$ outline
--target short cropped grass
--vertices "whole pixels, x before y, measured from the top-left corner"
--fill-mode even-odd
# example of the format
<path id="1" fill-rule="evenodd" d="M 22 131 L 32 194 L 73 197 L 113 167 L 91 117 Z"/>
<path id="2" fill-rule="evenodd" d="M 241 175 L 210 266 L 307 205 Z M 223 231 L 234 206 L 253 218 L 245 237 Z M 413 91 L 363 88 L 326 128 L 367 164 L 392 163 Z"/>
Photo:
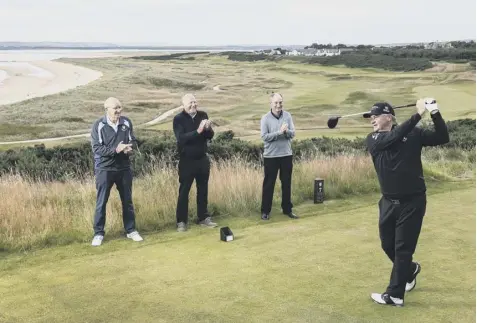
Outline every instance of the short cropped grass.
<path id="1" fill-rule="evenodd" d="M 404 308 L 386 307 L 372 303 L 369 293 L 385 291 L 392 265 L 381 250 L 378 234 L 377 194 L 365 195 L 344 200 L 326 200 L 324 204 L 304 203 L 295 209 L 302 219 L 290 220 L 274 209 L 270 222 L 261 221 L 258 216 L 248 217 L 218 218 L 220 226 L 230 226 L 235 235 L 235 241 L 224 243 L 219 240 L 219 229 L 202 228 L 194 225 L 187 233 L 177 233 L 172 229 L 145 236 L 145 242 L 136 243 L 126 239 L 106 240 L 100 248 L 93 248 L 86 242 L 29 253 L 5 255 L 0 262 L 0 322 L 7 322 L 229 322 L 440 322 L 475 322 L 476 310 L 475 269 L 475 182 L 434 185 L 429 190 L 427 211 L 415 257 L 423 265 L 416 289 L 406 295 Z"/>

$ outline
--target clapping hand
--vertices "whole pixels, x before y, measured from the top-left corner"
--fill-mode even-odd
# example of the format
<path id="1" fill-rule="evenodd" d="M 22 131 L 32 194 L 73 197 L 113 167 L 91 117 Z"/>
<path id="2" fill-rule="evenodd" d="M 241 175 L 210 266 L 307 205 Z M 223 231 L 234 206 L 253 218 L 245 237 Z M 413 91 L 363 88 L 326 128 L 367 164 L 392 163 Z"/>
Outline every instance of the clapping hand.
<path id="1" fill-rule="evenodd" d="M 280 129 L 281 134 L 282 133 L 285 133 L 288 129 L 288 125 L 287 123 L 283 123 Z"/>
<path id="2" fill-rule="evenodd" d="M 206 125 L 207 121 L 205 118 L 204 120 L 202 120 L 197 130 L 197 131 L 200 135 L 203 131 Z"/>
<path id="3" fill-rule="evenodd" d="M 129 147 L 126 147 L 123 152 L 128 155 L 131 155 L 133 153 L 133 149 L 130 145 Z"/>
<path id="4" fill-rule="evenodd" d="M 116 148 L 116 152 L 118 153 L 123 152 L 127 153 L 128 151 L 132 151 L 132 144 L 123 144 L 123 142 L 121 141 Z"/>

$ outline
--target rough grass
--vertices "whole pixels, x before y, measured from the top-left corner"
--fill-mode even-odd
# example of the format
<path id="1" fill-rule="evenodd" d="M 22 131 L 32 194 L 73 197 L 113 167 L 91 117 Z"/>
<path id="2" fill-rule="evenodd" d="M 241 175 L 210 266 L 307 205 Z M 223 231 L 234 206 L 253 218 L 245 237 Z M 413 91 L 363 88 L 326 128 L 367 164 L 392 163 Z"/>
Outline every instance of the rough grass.
<path id="1" fill-rule="evenodd" d="M 323 204 L 305 203 L 295 209 L 302 219 L 290 220 L 274 209 L 271 220 L 265 223 L 255 215 L 248 217 L 220 218 L 218 224 L 230 226 L 235 235 L 235 241 L 225 243 L 220 241 L 218 228 L 213 230 L 194 226 L 184 234 L 169 230 L 151 235 L 144 235 L 145 241 L 138 244 L 124 238 L 112 241 L 108 235 L 100 248 L 90 248 L 89 242 L 28 253 L 3 256 L 0 262 L 0 321 L 5 322 L 276 322 L 455 322 L 475 322 L 475 262 L 475 183 L 431 186 L 427 212 L 415 257 L 423 266 L 416 289 L 405 296 L 405 308 L 392 308 L 374 304 L 369 297 L 369 293 L 385 291 L 392 265 L 381 250 L 377 228 L 377 195 L 366 195 L 344 200 L 328 200 Z"/>
<path id="2" fill-rule="evenodd" d="M 26 124 L 17 124 L 1 123 L 0 126 L 0 136 L 3 138 L 11 136 L 23 135 L 25 133 L 33 136 L 38 135 L 47 131 L 51 129 L 51 127 L 39 126 L 32 125 Z"/>
<path id="3" fill-rule="evenodd" d="M 82 182 L 74 181 L 63 183 L 51 183 L 33 182 L 17 176 L 0 178 L 0 195 L 8 197 L 0 211 L 0 248 L 7 250 L 25 249 L 86 240 L 90 237 L 95 204 L 95 186 L 92 178 Z M 343 156 L 334 159 L 322 158 L 310 160 L 295 164 L 292 198 L 296 204 L 313 198 L 313 182 L 316 177 L 324 178 L 327 182 L 327 193 L 330 198 L 337 198 L 376 191 L 377 183 L 373 179 L 369 159 L 363 156 Z M 260 207 L 263 170 L 260 165 L 250 164 L 238 159 L 213 164 L 209 185 L 209 209 L 214 215 L 247 214 L 258 214 Z M 177 169 L 158 163 L 151 175 L 135 180 L 133 190 L 134 205 L 137 215 L 139 228 L 143 231 L 153 231 L 175 223 L 175 213 L 178 190 Z M 119 236 L 122 232 L 121 204 L 114 187 L 107 211 L 106 230 L 110 236 Z M 190 218 L 195 217 L 195 185 L 190 192 Z M 282 195 L 278 179 L 275 194 L 276 198 Z"/>
<path id="4" fill-rule="evenodd" d="M 33 181 L 13 175 L 0 178 L 0 196 L 7 196 L 0 211 L 0 250 L 21 250 L 88 240 L 92 233 L 92 220 L 94 212 L 96 191 L 93 178 L 87 178 L 83 181 L 71 180 L 63 183 L 57 182 L 48 183 Z M 379 188 L 372 162 L 369 156 L 344 154 L 335 157 L 313 156 L 303 156 L 301 160 L 295 160 L 294 165 L 292 188 L 293 203 L 297 205 L 313 199 L 313 184 L 315 178 L 323 178 L 326 183 L 326 196 L 331 199 L 343 199 L 352 196 L 377 192 Z M 215 216 L 227 216 L 239 214 L 250 215 L 258 215 L 260 210 L 261 194 L 263 177 L 263 167 L 257 163 L 250 163 L 240 159 L 234 159 L 229 161 L 213 162 L 209 184 L 209 210 Z M 148 175 L 135 179 L 133 189 L 133 199 L 138 221 L 138 228 L 144 232 L 152 232 L 174 224 L 178 190 L 177 170 L 158 161 Z M 427 181 L 453 180 L 475 178 L 475 150 L 465 153 L 458 150 L 433 149 L 425 152 L 423 157 Z M 110 237 L 119 237 L 123 232 L 120 200 L 114 187 L 107 210 L 106 231 Z M 189 215 L 192 221 L 196 214 L 195 195 L 195 185 L 190 194 Z M 280 180 L 276 181 L 275 198 L 279 199 L 281 195 Z"/>

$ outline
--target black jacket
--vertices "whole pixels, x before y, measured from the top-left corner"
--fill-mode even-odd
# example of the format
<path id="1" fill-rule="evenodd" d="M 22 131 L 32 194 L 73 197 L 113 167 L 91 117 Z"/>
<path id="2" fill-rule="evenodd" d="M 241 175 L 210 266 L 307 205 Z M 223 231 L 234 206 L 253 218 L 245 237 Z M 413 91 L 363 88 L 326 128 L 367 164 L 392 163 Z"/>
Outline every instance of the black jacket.
<path id="1" fill-rule="evenodd" d="M 184 111 L 182 111 L 173 118 L 173 128 L 175 136 L 177 140 L 177 148 L 181 159 L 189 159 L 196 160 L 205 157 L 207 152 L 207 140 L 211 140 L 214 135 L 214 131 L 211 129 L 208 130 L 204 129 L 202 133 L 198 134 L 197 130 L 202 120 L 208 119 L 207 113 L 203 111 L 198 111 L 194 118 Z"/>
<path id="2" fill-rule="evenodd" d="M 424 194 L 426 189 L 421 160 L 421 149 L 425 146 L 435 146 L 444 144 L 449 142 L 449 137 L 447 127 L 440 113 L 436 111 L 431 117 L 435 127 L 435 131 L 426 130 L 415 127 L 421 119 L 420 115 L 416 113 L 408 120 L 398 126 L 394 126 L 391 131 L 385 132 L 372 132 L 366 137 L 367 148 L 371 155 L 378 177 L 382 194 L 386 197 L 393 199 L 404 199 L 417 194 Z"/>
<path id="3" fill-rule="evenodd" d="M 119 153 L 116 153 L 116 148 L 121 141 L 125 144 L 133 143 L 133 148 L 137 147 L 137 142 L 134 135 L 132 122 L 129 118 L 121 116 L 119 120 L 117 134 L 115 131 L 107 122 L 107 117 L 105 116 L 96 121 L 93 125 L 91 132 L 91 143 L 94 156 L 94 169 L 114 171 L 129 169 L 130 167 L 130 163 L 129 156 L 123 152 Z"/>

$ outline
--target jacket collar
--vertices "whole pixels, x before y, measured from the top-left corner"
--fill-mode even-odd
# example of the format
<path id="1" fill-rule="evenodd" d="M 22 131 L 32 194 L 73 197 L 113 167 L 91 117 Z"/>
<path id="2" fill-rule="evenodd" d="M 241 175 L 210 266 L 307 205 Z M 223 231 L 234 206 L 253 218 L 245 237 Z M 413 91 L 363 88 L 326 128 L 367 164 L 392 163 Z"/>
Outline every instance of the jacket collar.
<path id="1" fill-rule="evenodd" d="M 122 125 L 125 124 L 125 118 L 121 116 L 119 119 L 118 125 Z M 105 115 L 101 118 L 101 122 L 105 124 L 107 124 L 108 123 L 107 116 Z"/>
<path id="2" fill-rule="evenodd" d="M 283 114 L 283 110 L 281 110 L 278 117 L 272 112 L 272 109 L 270 109 L 270 114 L 277 119 L 280 119 L 281 118 Z"/>
<path id="3" fill-rule="evenodd" d="M 194 119 L 200 114 L 200 112 L 198 109 L 195 116 L 194 117 L 193 119 L 192 116 L 184 110 L 182 112 L 183 116 L 189 118 L 193 120 Z"/>

